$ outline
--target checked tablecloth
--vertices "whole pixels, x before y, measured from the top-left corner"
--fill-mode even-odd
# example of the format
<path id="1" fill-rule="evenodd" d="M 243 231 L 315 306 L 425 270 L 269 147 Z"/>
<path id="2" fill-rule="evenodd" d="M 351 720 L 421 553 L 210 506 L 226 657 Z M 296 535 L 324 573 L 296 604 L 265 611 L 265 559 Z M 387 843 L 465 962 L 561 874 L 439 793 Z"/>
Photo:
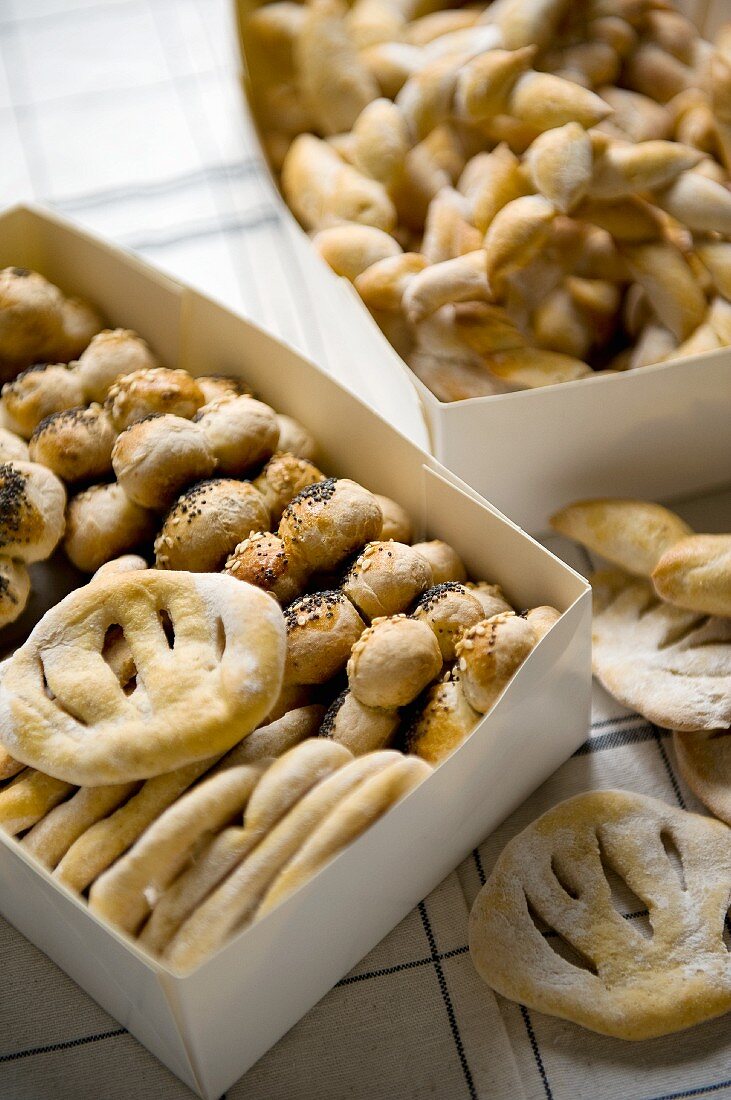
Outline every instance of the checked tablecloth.
<path id="1" fill-rule="evenodd" d="M 236 51 L 227 0 L 0 0 L 0 204 L 34 197 L 142 254 L 317 356 L 317 319 L 303 303 L 287 242 L 241 106 Z M 644 792 L 691 809 L 700 809 L 676 773 L 670 736 L 617 706 L 597 688 L 592 729 L 585 745 L 228 1092 L 229 1100 L 369 1100 L 434 1097 L 438 1100 L 675 1100 L 712 1095 L 731 1098 L 731 1029 L 727 1018 L 676 1036 L 635 1046 L 597 1036 L 495 997 L 477 978 L 466 949 L 468 909 L 504 843 L 533 818 L 561 799 L 592 787 L 618 787 Z M 190 1092 L 14 929 L 0 920 L 0 1097 L 4 1100 L 183 1100 Z M 685 514 L 703 530 L 726 528 L 731 517 L 731 496 L 689 504 Z M 590 564 L 557 540 L 554 547 L 580 569 Z"/>

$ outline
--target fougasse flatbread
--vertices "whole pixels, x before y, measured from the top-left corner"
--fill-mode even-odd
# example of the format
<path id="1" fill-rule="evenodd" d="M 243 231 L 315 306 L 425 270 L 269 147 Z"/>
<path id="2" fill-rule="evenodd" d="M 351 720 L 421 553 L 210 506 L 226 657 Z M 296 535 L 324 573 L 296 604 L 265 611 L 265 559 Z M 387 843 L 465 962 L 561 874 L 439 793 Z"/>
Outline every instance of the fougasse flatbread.
<path id="1" fill-rule="evenodd" d="M 566 1019 L 603 1034 L 629 1040 L 647 1039 L 678 1031 L 731 1011 L 731 955 L 723 939 L 731 892 L 731 830 L 724 823 L 674 808 L 658 800 L 625 791 L 594 791 L 577 796 L 554 807 L 516 836 L 502 852 L 470 915 L 470 953 L 481 976 L 497 992 L 531 1008 Z M 616 874 L 647 907 L 650 937 L 615 904 L 607 873 Z"/>
<path id="2" fill-rule="evenodd" d="M 650 582 L 615 570 L 606 570 L 591 577 L 594 598 L 593 639 L 593 673 L 616 699 L 664 728 L 686 731 L 723 729 L 731 723 L 731 619 L 712 617 L 675 607 L 659 600 Z"/>
<path id="3" fill-rule="evenodd" d="M 685 781 L 700 801 L 717 817 L 731 825 L 731 727 L 712 731 L 686 732 L 674 731 L 674 746 L 678 767 Z"/>

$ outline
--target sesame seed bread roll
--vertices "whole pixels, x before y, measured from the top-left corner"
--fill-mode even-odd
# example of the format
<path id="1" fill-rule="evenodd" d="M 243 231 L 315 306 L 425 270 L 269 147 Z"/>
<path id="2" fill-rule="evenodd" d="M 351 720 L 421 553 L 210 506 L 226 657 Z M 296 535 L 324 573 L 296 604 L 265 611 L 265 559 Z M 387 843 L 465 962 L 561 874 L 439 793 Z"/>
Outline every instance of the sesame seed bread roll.
<path id="1" fill-rule="evenodd" d="M 236 546 L 252 534 L 269 526 L 269 513 L 260 494 L 250 483 L 221 478 L 199 482 L 182 494 L 167 514 L 155 545 L 156 563 L 158 568 L 188 570 L 194 572 L 215 572 L 221 569 Z"/>
<path id="2" fill-rule="evenodd" d="M 15 561 L 0 554 L 0 628 L 14 622 L 22 613 L 26 606 L 30 592 L 30 576 L 24 562 Z M 0 749 L 0 779 L 3 779 L 2 768 L 2 752 Z"/>
<path id="3" fill-rule="evenodd" d="M 464 586 L 456 582 L 449 582 L 433 587 L 426 591 L 418 601 L 411 614 L 414 619 L 425 623 L 433 632 L 438 643 L 443 660 L 452 661 L 455 656 L 455 645 L 465 630 L 484 619 L 484 612 L 480 601 Z"/>
<path id="4" fill-rule="evenodd" d="M 678 541 L 692 534 L 691 528 L 679 517 L 659 504 L 641 501 L 614 499 L 596 499 L 577 502 L 565 507 L 551 517 L 551 525 L 558 532 L 582 544 L 588 549 L 636 576 L 650 576 L 662 555 Z"/>
<path id="5" fill-rule="evenodd" d="M 468 703 L 458 679 L 450 678 L 431 687 L 427 695 L 426 703 L 406 735 L 406 747 L 408 752 L 416 754 L 435 766 L 457 749 L 469 735 L 482 716 Z"/>
<path id="6" fill-rule="evenodd" d="M 286 415 L 277 413 L 275 414 L 279 429 L 278 449 L 283 452 L 288 452 L 313 463 L 317 454 L 317 444 L 311 433 L 295 419 Z"/>
<path id="7" fill-rule="evenodd" d="M 342 586 L 345 594 L 365 618 L 369 620 L 402 612 L 430 586 L 432 579 L 431 568 L 426 560 L 411 547 L 398 542 L 369 542 L 347 573 Z"/>
<path id="8" fill-rule="evenodd" d="M 116 431 L 107 412 L 98 403 L 85 407 L 79 407 L 55 413 L 41 421 L 30 438 L 29 449 L 31 460 L 45 465 L 65 481 L 69 483 L 94 480 L 107 476 L 112 471 L 112 450 L 116 436 Z"/>
<path id="9" fill-rule="evenodd" d="M 295 497 L 285 510 L 280 523 L 279 534 L 288 553 L 312 570 L 326 571 L 335 568 L 346 558 L 368 542 L 376 538 L 382 526 L 382 513 L 374 495 L 352 480 L 331 478 L 306 488 Z"/>
<path id="10" fill-rule="evenodd" d="M 207 437 L 199 426 L 181 417 L 170 414 L 164 414 L 133 423 L 116 438 L 112 453 L 112 463 L 118 482 L 132 501 L 142 507 L 154 510 L 161 510 L 169 506 L 185 486 L 211 476 L 216 466 L 216 460 Z"/>
<path id="11" fill-rule="evenodd" d="M 93 573 L 106 562 L 132 550 L 152 537 L 156 523 L 156 515 L 128 499 L 119 483 L 92 486 L 71 499 L 67 510 L 64 549 L 71 562 L 83 572 Z"/>
<path id="12" fill-rule="evenodd" d="M 383 519 L 381 531 L 379 537 L 382 542 L 392 540 L 410 545 L 413 532 L 411 520 L 407 512 L 395 501 L 385 496 L 375 494 L 378 503 L 382 513 Z"/>
<path id="13" fill-rule="evenodd" d="M 172 414 L 190 420 L 204 403 L 203 392 L 195 379 L 183 370 L 171 370 L 159 367 L 135 371 L 120 378 L 109 389 L 105 403 L 117 431 L 121 432 L 132 424 L 154 414 Z"/>
<path id="14" fill-rule="evenodd" d="M 49 469 L 36 463 L 18 461 L 0 465 L 0 554 L 29 563 L 45 560 L 52 554 L 64 532 L 65 522 L 66 493 L 63 484 Z"/>
<path id="15" fill-rule="evenodd" d="M 370 707 L 389 709 L 407 705 L 438 675 L 442 667 L 441 653 L 435 635 L 426 624 L 402 615 L 376 619 L 355 645 L 347 666 L 349 687 L 359 701 Z"/>
<path id="16" fill-rule="evenodd" d="M 25 370 L 12 381 L 5 384 L 2 390 L 2 401 L 6 416 L 7 426 L 25 439 L 29 439 L 34 430 L 43 419 L 54 413 L 82 405 L 85 400 L 79 377 L 74 370 L 63 364 L 39 364 Z"/>
<path id="17" fill-rule="evenodd" d="M 242 395 L 223 397 L 204 407 L 195 417 L 195 422 L 204 433 L 217 460 L 219 470 L 223 475 L 235 477 L 266 461 L 276 449 L 279 438 L 279 428 L 275 414 L 269 406 L 251 397 Z"/>
<path id="18" fill-rule="evenodd" d="M 275 534 L 258 531 L 237 545 L 225 564 L 224 571 L 235 578 L 255 585 L 268 592 L 284 606 L 298 597 L 305 587 L 307 572 L 300 561 L 288 551 L 283 541 Z"/>
<path id="19" fill-rule="evenodd" d="M 0 427 L 0 465 L 7 462 L 24 461 L 30 461 L 28 445 L 21 437 L 12 431 L 4 427 Z"/>
<path id="20" fill-rule="evenodd" d="M 120 377 L 137 371 L 150 369 L 159 366 L 158 362 L 145 341 L 133 331 L 125 329 L 100 331 L 91 341 L 78 360 L 77 369 L 87 401 L 103 402 L 111 386 Z"/>
<path id="21" fill-rule="evenodd" d="M 333 740 L 343 745 L 357 756 L 384 748 L 391 744 L 399 727 L 400 721 L 398 711 L 394 709 L 382 709 L 369 707 L 359 701 L 352 691 L 344 690 L 333 702 L 325 715 L 319 730 L 319 736 Z"/>
<path id="22" fill-rule="evenodd" d="M 512 613 L 502 613 L 469 629 L 457 643 L 456 648 L 461 686 L 468 703 L 481 714 L 486 714 L 491 710 L 500 695 L 534 647 L 538 639 L 532 625 L 525 619 Z"/>
<path id="23" fill-rule="evenodd" d="M 308 684 L 324 684 L 345 668 L 353 647 L 367 626 L 343 591 L 324 591 L 305 595 L 294 601 L 284 612 L 287 631 L 287 652 L 285 668 L 285 681 Z"/>
<path id="24" fill-rule="evenodd" d="M 293 454 L 278 452 L 271 457 L 259 475 L 252 483 L 262 495 L 270 512 L 272 523 L 278 524 L 286 507 L 298 493 L 310 485 L 325 480 L 325 475 L 312 463 Z"/>
<path id="25" fill-rule="evenodd" d="M 664 553 L 656 565 L 652 574 L 652 581 L 656 592 L 661 598 L 678 607 L 711 615 L 731 617 L 731 535 L 724 534 L 711 535 L 692 535 L 679 541 Z"/>
<path id="26" fill-rule="evenodd" d="M 432 569 L 433 584 L 436 585 L 453 581 L 464 583 L 467 579 L 467 571 L 459 556 L 451 546 L 441 540 L 431 540 L 431 541 L 414 544 L 413 549 L 419 552 L 429 563 Z"/>

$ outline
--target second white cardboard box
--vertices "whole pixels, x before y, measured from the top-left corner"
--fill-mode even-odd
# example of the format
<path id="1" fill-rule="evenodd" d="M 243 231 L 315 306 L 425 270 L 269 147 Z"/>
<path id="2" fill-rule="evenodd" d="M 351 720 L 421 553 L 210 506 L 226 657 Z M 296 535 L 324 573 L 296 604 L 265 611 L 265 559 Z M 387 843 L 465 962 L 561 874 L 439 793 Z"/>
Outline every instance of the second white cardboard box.
<path id="1" fill-rule="evenodd" d="M 439 400 L 421 383 L 384 337 L 348 280 L 337 277 L 318 255 L 271 182 L 292 260 L 292 274 L 303 302 L 306 330 L 324 368 L 419 445 L 429 451 L 529 532 L 547 532 L 551 514 L 571 500 L 604 495 L 671 500 L 724 486 L 731 478 L 731 348 L 619 374 L 600 376 L 549 387 L 447 403 Z M 721 0 L 716 5 L 688 4 L 689 14 L 711 33 L 720 20 Z M 262 0 L 236 0 L 239 28 Z M 243 78 L 244 93 L 252 103 L 247 77 Z"/>
<path id="2" fill-rule="evenodd" d="M 465 742 L 433 775 L 266 919 L 239 934 L 188 976 L 176 975 L 90 913 L 83 899 L 62 887 L 15 841 L 0 833 L 0 913 L 50 957 L 200 1096 L 210 1100 L 220 1095 L 354 965 L 490 831 L 581 744 L 588 730 L 590 691 L 590 594 L 587 583 L 316 367 L 251 324 L 120 251 L 41 211 L 18 207 L 0 218 L 0 267 L 13 264 L 39 270 L 66 292 L 91 300 L 113 325 L 132 328 L 146 337 L 163 363 L 199 373 L 226 373 L 241 378 L 272 406 L 301 420 L 317 437 L 320 464 L 326 471 L 352 477 L 400 502 L 410 513 L 419 536 L 440 537 L 454 544 L 473 576 L 500 582 L 516 607 L 550 603 L 563 615 L 531 654 L 492 711 Z"/>

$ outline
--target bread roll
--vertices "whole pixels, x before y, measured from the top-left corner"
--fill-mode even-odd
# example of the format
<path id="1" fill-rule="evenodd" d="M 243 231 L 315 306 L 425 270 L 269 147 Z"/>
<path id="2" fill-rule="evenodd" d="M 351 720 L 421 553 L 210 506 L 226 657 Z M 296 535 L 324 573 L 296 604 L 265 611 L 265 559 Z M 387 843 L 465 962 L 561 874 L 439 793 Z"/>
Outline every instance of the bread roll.
<path id="1" fill-rule="evenodd" d="M 237 379 L 222 375 L 209 375 L 205 376 L 199 376 L 195 379 L 203 392 L 205 404 L 210 404 L 223 397 L 239 395 L 242 391 L 241 386 Z"/>
<path id="2" fill-rule="evenodd" d="M 327 712 L 320 727 L 319 736 L 332 739 L 345 746 L 355 755 L 361 755 L 383 748 L 392 742 L 400 723 L 398 711 L 394 709 L 379 709 L 367 706 L 360 702 L 352 692 L 345 690 L 333 702 Z"/>
<path id="3" fill-rule="evenodd" d="M 382 526 L 382 514 L 374 495 L 352 480 L 331 478 L 313 485 L 300 492 L 286 508 L 280 522 L 279 533 L 289 556 L 300 561 L 311 570 L 326 571 L 336 568 L 344 559 L 377 536 Z"/>
<path id="4" fill-rule="evenodd" d="M 103 322 L 96 310 L 87 303 L 75 298 L 66 298 L 61 307 L 62 333 L 59 343 L 54 343 L 53 359 L 62 362 L 71 362 L 77 360 L 79 356 L 88 346 L 93 337 L 103 328 Z"/>
<path id="5" fill-rule="evenodd" d="M 453 752 L 466 738 L 482 716 L 470 706 L 458 680 L 451 678 L 430 687 L 426 703 L 406 735 L 406 745 L 408 752 L 416 754 L 435 766 Z"/>
<path id="6" fill-rule="evenodd" d="M 500 586 L 483 581 L 477 582 L 467 582 L 465 586 L 470 593 L 475 596 L 482 606 L 483 610 L 483 618 L 488 618 L 506 611 L 513 611 L 512 606 L 508 603 Z"/>
<path id="7" fill-rule="evenodd" d="M 536 635 L 536 639 L 540 640 L 560 618 L 561 614 L 556 608 L 547 605 L 543 605 L 531 609 L 525 613 L 524 618 L 532 627 Z"/>
<path id="8" fill-rule="evenodd" d="M 455 581 L 463 583 L 467 580 L 467 571 L 458 554 L 450 545 L 440 540 L 433 540 L 425 542 L 414 544 L 413 548 L 425 557 L 432 569 L 433 581 L 434 585 Z"/>
<path id="9" fill-rule="evenodd" d="M 147 370 L 158 366 L 158 362 L 145 341 L 133 331 L 122 328 L 102 331 L 95 336 L 78 360 L 77 368 L 87 401 L 103 402 L 111 386 L 118 378 L 143 370 Z"/>
<path id="10" fill-rule="evenodd" d="M 41 421 L 34 431 L 29 443 L 29 452 L 32 460 L 46 466 L 66 482 L 98 480 L 112 472 L 112 448 L 117 435 L 107 411 L 96 403 L 86 407 L 78 407 L 53 414 Z"/>
<path id="11" fill-rule="evenodd" d="M 236 546 L 252 534 L 268 527 L 269 514 L 261 496 L 250 483 L 226 479 L 211 479 L 194 485 L 180 496 L 167 515 L 155 544 L 156 563 L 159 568 L 197 572 L 215 572 L 221 569 Z"/>
<path id="12" fill-rule="evenodd" d="M 652 573 L 652 579 L 655 589 L 660 597 L 678 607 L 707 614 L 727 617 L 731 616 L 731 535 L 727 534 L 693 535 L 681 540 L 663 554 Z"/>
<path id="13" fill-rule="evenodd" d="M 17 461 L 29 461 L 30 458 L 28 446 L 24 440 L 18 435 L 8 429 L 0 427 L 0 464 Z"/>
<path id="14" fill-rule="evenodd" d="M 237 545 L 225 565 L 225 571 L 236 578 L 255 585 L 269 592 L 283 605 L 287 605 L 302 593 L 306 580 L 306 572 L 297 558 L 293 559 L 280 538 L 275 534 L 258 531 Z"/>
<path id="15" fill-rule="evenodd" d="M 323 684 L 345 668 L 354 645 L 367 627 L 353 605 L 341 591 L 324 591 L 305 595 L 295 600 L 285 611 L 287 631 L 287 652 L 284 681 L 308 684 Z"/>
<path id="16" fill-rule="evenodd" d="M 325 475 L 310 462 L 291 453 L 278 452 L 272 456 L 253 483 L 262 495 L 269 509 L 273 524 L 278 523 L 286 507 L 298 493 L 311 484 L 325 480 Z"/>
<path id="17" fill-rule="evenodd" d="M 172 414 L 190 420 L 204 403 L 203 392 L 195 379 L 185 371 L 157 367 L 135 371 L 118 379 L 109 389 L 105 402 L 117 431 L 121 432 L 132 424 L 154 414 Z"/>
<path id="18" fill-rule="evenodd" d="M 393 541 L 409 544 L 412 539 L 412 525 L 408 513 L 395 501 L 388 497 L 376 494 L 376 499 L 381 509 L 383 518 L 382 528 L 379 536 L 382 541 L 395 540 Z"/>
<path id="19" fill-rule="evenodd" d="M 419 600 L 412 612 L 412 617 L 427 624 L 433 632 L 437 640 L 444 661 L 452 661 L 455 656 L 455 645 L 466 629 L 485 619 L 481 603 L 465 586 L 457 582 L 448 582 L 431 587 Z"/>
<path id="20" fill-rule="evenodd" d="M 71 562 L 83 572 L 93 573 L 103 564 L 132 550 L 153 536 L 156 520 L 155 514 L 130 501 L 118 483 L 92 486 L 71 499 L 67 510 L 64 549 Z"/>
<path id="21" fill-rule="evenodd" d="M 349 599 L 368 620 L 391 615 L 404 611 L 430 586 L 432 581 L 431 568 L 426 560 L 410 546 L 394 541 L 368 543 L 344 578 L 343 590 Z"/>
<path id="22" fill-rule="evenodd" d="M 148 569 L 147 561 L 139 555 L 135 554 L 125 554 L 115 558 L 111 559 L 100 566 L 96 571 L 90 582 L 104 579 L 112 575 L 122 574 L 127 572 Z"/>
<path id="23" fill-rule="evenodd" d="M 225 396 L 204 407 L 195 417 L 195 421 L 204 432 L 217 459 L 219 472 L 227 476 L 238 476 L 267 460 L 276 449 L 279 437 L 279 429 L 275 414 L 270 407 L 250 396 Z"/>
<path id="24" fill-rule="evenodd" d="M 347 668 L 350 690 L 366 706 L 387 709 L 404 706 L 411 702 L 439 673 L 442 667 L 442 658 L 435 636 L 426 624 L 402 615 L 376 619 L 354 646 Z"/>
<path id="25" fill-rule="evenodd" d="M 0 466 L 0 554 L 30 563 L 47 559 L 52 554 L 64 531 L 64 515 L 66 496 L 64 486 L 52 472 L 39 464 L 28 462 L 12 462 Z"/>
<path id="26" fill-rule="evenodd" d="M 317 452 L 317 446 L 314 438 L 308 430 L 296 420 L 283 414 L 275 414 L 279 429 L 279 439 L 277 445 L 280 451 L 287 452 L 314 463 Z"/>
<path id="27" fill-rule="evenodd" d="M 41 421 L 52 414 L 84 404 L 84 396 L 79 377 L 75 370 L 61 364 L 40 364 L 23 371 L 14 381 L 3 385 L 2 398 L 9 427 L 27 440 Z"/>
<path id="28" fill-rule="evenodd" d="M 535 645 L 538 639 L 532 625 L 523 618 L 512 613 L 504 613 L 476 625 L 466 632 L 456 646 L 460 680 L 466 699 L 475 710 L 482 714 L 488 713 Z"/>
<path id="29" fill-rule="evenodd" d="M 22 613 L 26 606 L 30 590 L 30 578 L 27 568 L 24 563 L 12 560 L 4 555 L 0 555 L 0 628 L 14 622 Z M 0 749 L 0 758 L 4 757 L 4 751 Z"/>
<path id="30" fill-rule="evenodd" d="M 215 469 L 216 461 L 208 440 L 198 425 L 173 414 L 163 414 L 135 422 L 118 436 L 112 452 L 112 463 L 117 480 L 131 500 L 142 507 L 158 510 L 168 507 L 185 486 L 209 477 Z"/>
<path id="31" fill-rule="evenodd" d="M 0 272 L 0 380 L 11 377 L 18 371 L 46 358 L 55 342 L 61 337 L 63 328 L 62 313 L 63 296 L 59 290 L 39 274 L 20 267 L 8 267 Z"/>

